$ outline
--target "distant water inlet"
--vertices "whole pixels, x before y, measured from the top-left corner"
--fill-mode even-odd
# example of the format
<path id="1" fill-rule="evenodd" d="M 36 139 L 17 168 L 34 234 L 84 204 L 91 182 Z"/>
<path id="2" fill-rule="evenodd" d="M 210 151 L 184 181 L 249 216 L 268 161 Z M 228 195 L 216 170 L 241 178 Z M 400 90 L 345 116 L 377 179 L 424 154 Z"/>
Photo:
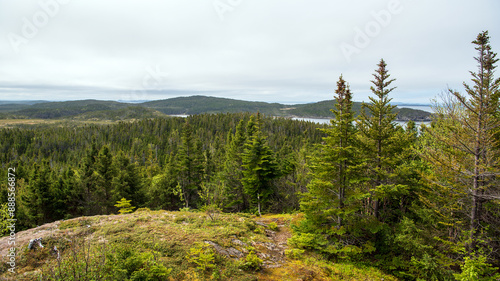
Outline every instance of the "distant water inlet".
<path id="1" fill-rule="evenodd" d="M 427 105 L 398 105 L 399 108 L 408 108 L 418 110 L 426 111 L 428 112 L 433 113 L 434 111 L 431 106 Z"/>
<path id="2" fill-rule="evenodd" d="M 432 106 L 426 105 L 398 105 L 399 108 L 408 108 L 412 109 L 425 111 L 433 113 L 434 112 L 431 107 Z M 330 119 L 324 118 L 310 118 L 294 117 L 293 120 L 299 120 L 308 121 L 321 124 L 328 124 L 330 123 Z M 417 128 L 421 124 L 428 124 L 431 122 L 427 121 L 417 121 L 419 122 L 415 122 L 417 126 Z M 396 121 L 396 123 L 404 127 L 406 126 L 407 121 Z"/>
<path id="3" fill-rule="evenodd" d="M 330 119 L 314 118 L 308 118 L 294 117 L 293 120 L 299 120 L 308 121 L 321 124 L 330 124 Z M 405 124 L 409 121 L 396 121 L 396 123 L 404 127 L 407 125 Z M 421 124 L 427 124 L 431 123 L 427 121 L 425 122 L 423 122 L 420 121 L 415 123 L 418 128 Z"/>

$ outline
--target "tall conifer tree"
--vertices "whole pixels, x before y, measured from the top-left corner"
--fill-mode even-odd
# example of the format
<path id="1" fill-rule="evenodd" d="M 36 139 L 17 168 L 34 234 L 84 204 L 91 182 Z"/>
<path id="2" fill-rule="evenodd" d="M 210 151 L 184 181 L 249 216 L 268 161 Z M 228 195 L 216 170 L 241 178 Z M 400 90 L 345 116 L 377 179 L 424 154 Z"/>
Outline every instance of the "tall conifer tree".
<path id="1" fill-rule="evenodd" d="M 111 213 L 114 202 L 112 197 L 113 179 L 116 174 L 113 163 L 113 158 L 110 151 L 108 146 L 104 145 L 101 149 L 96 159 L 95 167 L 97 184 L 97 188 L 96 193 L 101 210 L 101 213 L 107 214 Z"/>
<path id="2" fill-rule="evenodd" d="M 193 130 L 189 122 L 186 122 L 183 128 L 182 135 L 182 144 L 180 148 L 178 156 L 179 158 L 178 165 L 179 163 L 179 183 L 182 190 L 182 196 L 185 202 L 185 207 L 189 207 L 195 203 L 203 175 L 203 156 L 201 148 L 201 144 L 199 140 L 195 140 L 193 136 Z"/>
<path id="3" fill-rule="evenodd" d="M 244 121 L 242 118 L 236 127 L 234 135 L 230 132 L 228 133 L 226 149 L 225 161 L 223 167 L 222 175 L 226 190 L 225 191 L 225 208 L 229 210 L 243 211 L 248 208 L 248 201 L 242 185 L 243 172 L 242 164 L 243 166 L 242 157 L 246 138 L 245 136 Z"/>
<path id="4" fill-rule="evenodd" d="M 247 124 L 247 138 L 244 146 L 244 150 L 242 157 L 243 176 L 242 181 L 245 193 L 250 197 L 250 200 L 257 203 L 257 210 L 260 216 L 261 215 L 262 205 L 265 204 L 272 192 L 272 179 L 276 177 L 277 169 L 273 153 L 269 146 L 267 145 L 266 140 L 260 129 L 260 118 L 257 114 L 257 121 L 253 114 Z"/>
<path id="5" fill-rule="evenodd" d="M 499 112 L 500 80 L 493 77 L 497 62 L 496 53 L 492 52 L 489 42 L 488 31 L 479 34 L 473 42 L 478 53 L 475 59 L 478 63 L 478 72 L 471 72 L 473 86 L 464 83 L 466 95 L 462 95 L 458 91 L 449 90 L 448 94 L 443 96 L 443 102 L 435 108 L 437 112 L 432 126 L 425 130 L 425 145 L 421 155 L 432 165 L 432 172 L 428 176 L 435 199 L 427 202 L 441 212 L 449 225 L 453 225 L 453 231 L 463 232 L 463 220 L 467 221 L 468 233 L 466 243 L 469 253 L 476 251 L 480 238 L 481 231 L 493 231 L 497 237 L 499 232 L 493 230 L 498 229 L 500 221 L 493 218 L 498 217 L 498 205 L 492 202 L 500 198 L 500 190 L 498 186 L 498 177 L 500 173 L 498 162 L 500 155 L 499 142 L 496 134 L 500 128 Z M 495 209 L 497 213 L 488 213 L 484 203 Z M 440 202 L 439 206 L 432 201 Z"/>
<path id="6" fill-rule="evenodd" d="M 323 131 L 328 135 L 323 138 L 323 142 L 318 148 L 318 154 L 311 161 L 312 180 L 307 187 L 308 191 L 301 200 L 301 208 L 305 214 L 307 227 L 302 231 L 317 233 L 319 241 L 324 240 L 337 249 L 346 246 L 351 246 L 346 238 L 350 233 L 353 215 L 359 207 L 357 197 L 359 193 L 358 186 L 361 178 L 357 169 L 359 161 L 356 137 L 356 129 L 354 125 L 354 114 L 352 108 L 352 95 L 346 82 L 341 75 L 337 83 L 335 99 L 334 118 L 330 120 L 331 126 Z"/>
<path id="7" fill-rule="evenodd" d="M 380 219 L 380 203 L 383 198 L 381 190 L 384 187 L 394 182 L 392 180 L 395 176 L 393 172 L 397 153 L 401 148 L 397 138 L 397 130 L 395 121 L 397 114 L 393 112 L 394 106 L 389 103 L 392 99 L 388 96 L 396 87 L 389 87 L 396 79 L 390 79 L 390 75 L 387 70 L 385 61 L 382 58 L 379 63 L 372 82 L 371 90 L 375 97 L 369 96 L 370 104 L 363 103 L 361 113 L 357 122 L 357 126 L 360 132 L 360 142 L 366 162 L 366 175 L 368 178 L 368 191 L 371 195 L 367 203 L 368 212 L 373 214 L 377 219 Z"/>
<path id="8" fill-rule="evenodd" d="M 116 156 L 114 157 L 113 164 L 114 165 L 113 169 L 116 173 L 112 180 L 112 197 L 111 201 L 115 202 L 120 200 L 122 198 L 126 198 L 130 199 L 133 205 L 140 207 L 144 204 L 144 194 L 143 186 L 137 167 L 136 163 L 131 163 L 130 159 L 120 150 Z"/>
<path id="9" fill-rule="evenodd" d="M 51 216 L 53 211 L 53 197 L 51 191 L 51 174 L 48 162 L 47 160 L 43 160 L 40 164 L 34 164 L 33 168 L 33 172 L 29 180 L 27 196 L 26 200 L 30 208 L 28 210 L 28 216 L 33 226 L 35 224 L 39 225 L 51 221 L 52 217 Z"/>
<path id="10" fill-rule="evenodd" d="M 81 183 L 83 191 L 83 209 L 84 215 L 92 215 L 99 214 L 98 203 L 97 188 L 98 190 L 97 173 L 95 172 L 96 166 L 96 161 L 98 153 L 98 150 L 95 142 L 92 142 L 90 149 L 87 150 L 83 163 L 81 170 Z"/>

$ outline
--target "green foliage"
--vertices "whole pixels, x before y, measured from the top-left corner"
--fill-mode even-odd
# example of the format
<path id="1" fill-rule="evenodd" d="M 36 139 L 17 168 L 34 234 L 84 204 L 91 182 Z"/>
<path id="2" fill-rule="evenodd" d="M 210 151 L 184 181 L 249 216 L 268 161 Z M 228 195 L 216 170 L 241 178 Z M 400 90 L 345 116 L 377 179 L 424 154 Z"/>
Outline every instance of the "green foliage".
<path id="1" fill-rule="evenodd" d="M 189 122 L 186 122 L 183 127 L 182 134 L 182 143 L 179 150 L 178 159 L 179 159 L 178 164 L 179 175 L 178 182 L 181 188 L 183 198 L 185 202 L 185 207 L 189 207 L 191 204 L 195 205 L 203 176 L 203 157 L 199 140 L 195 140 L 193 133 L 193 129 Z"/>
<path id="2" fill-rule="evenodd" d="M 239 261 L 217 254 L 215 248 L 204 243 L 193 243 L 193 241 L 213 241 L 225 249 L 229 248 L 228 243 L 236 237 L 245 243 L 265 241 L 266 235 L 258 235 L 245 229 L 244 222 L 239 215 L 221 213 L 216 223 L 208 222 L 204 215 L 198 212 L 182 212 L 150 211 L 145 210 L 119 216 L 96 216 L 68 220 L 60 222 L 60 229 L 54 229 L 49 236 L 43 238 L 43 250 L 27 251 L 19 254 L 16 262 L 20 280 L 165 280 L 250 280 L 253 273 L 241 270 L 240 264 L 246 260 L 242 257 Z M 60 252 L 60 260 L 50 250 L 56 245 Z M 0 278 L 8 276 L 8 272 L 0 272 Z M 178 224 L 175 219 L 183 217 L 183 222 Z"/>
<path id="3" fill-rule="evenodd" d="M 155 260 L 155 255 L 151 252 L 139 252 L 129 247 L 117 248 L 114 253 L 106 255 L 109 261 L 108 270 L 112 274 L 111 278 L 123 278 L 123 280 L 164 280 L 170 273 L 173 269 L 168 269 L 163 265 Z"/>
<path id="4" fill-rule="evenodd" d="M 255 116 L 252 115 L 247 125 L 247 137 L 244 146 L 244 150 L 241 157 L 242 159 L 243 175 L 242 182 L 245 193 L 250 197 L 252 202 L 257 202 L 257 210 L 259 215 L 261 215 L 261 206 L 266 203 L 272 192 L 271 180 L 277 176 L 277 169 L 273 153 L 269 146 L 268 146 L 260 128 L 260 118 L 257 114 L 257 120 L 255 120 Z"/>
<path id="5" fill-rule="evenodd" d="M 0 129 L 0 138 L 5 141 L 0 144 L 0 160 L 7 166 L 16 166 L 17 161 L 22 161 L 17 179 L 21 187 L 17 194 L 19 229 L 24 229 L 41 223 L 86 215 L 109 214 L 115 210 L 114 203 L 124 197 L 131 200 L 134 206 L 155 209 L 177 210 L 189 200 L 189 207 L 198 208 L 208 203 L 198 195 L 206 186 L 206 194 L 217 194 L 217 198 L 213 198 L 215 204 L 222 202 L 224 211 L 240 212 L 256 210 L 256 199 L 245 194 L 241 180 L 242 176 L 241 157 L 245 135 L 245 126 L 251 114 L 220 114 L 192 116 L 185 118 L 149 119 L 103 125 L 88 123 L 56 123 L 52 125 L 35 125 L 12 129 Z M 316 130 L 320 125 L 309 122 L 274 118 L 261 115 L 261 130 L 269 148 L 273 154 L 287 146 L 286 155 L 292 157 L 307 142 L 311 144 L 321 140 L 322 133 Z M 292 172 L 291 165 L 282 165 L 279 169 L 287 170 L 288 175 L 276 170 L 277 177 L 268 184 L 272 187 L 269 196 L 273 203 L 265 206 L 266 211 L 281 212 L 298 206 L 298 198 L 289 186 L 305 174 Z M 35 200 L 40 193 L 36 191 L 35 166 L 39 177 L 44 170 L 41 160 L 46 160 L 43 182 L 48 190 L 43 197 L 47 204 L 37 204 Z M 186 145 L 194 149 L 192 169 L 186 169 L 184 153 Z M 190 142 L 182 135 L 190 130 L 183 130 L 187 121 L 193 128 Z M 308 179 L 301 179 L 301 183 L 295 188 L 304 188 Z M 238 143 L 228 139 L 227 135 L 237 135 Z M 47 209 L 47 213 L 32 210 L 37 206 Z M 301 158 L 309 151 L 304 149 Z M 45 221 L 37 216 L 46 216 Z"/>
<path id="6" fill-rule="evenodd" d="M 97 246 L 91 246 L 90 242 L 79 241 L 71 246 L 67 255 L 63 255 L 54 268 L 46 268 L 42 275 L 44 280 L 98 280 L 102 279 L 107 280 L 128 280 L 132 281 L 147 280 L 164 280 L 168 277 L 172 270 L 167 268 L 154 257 L 158 253 L 150 252 L 140 252 L 130 247 L 114 246 L 109 247 L 105 245 Z"/>
<path id="7" fill-rule="evenodd" d="M 500 223 L 498 206 L 497 198 L 500 193 L 498 186 L 498 175 L 500 171 L 497 163 L 500 156 L 500 150 L 498 144 L 498 129 L 500 125 L 499 113 L 500 79 L 494 77 L 497 62 L 496 53 L 492 52 L 487 31 L 479 33 L 473 43 L 478 54 L 475 58 L 478 68 L 476 72 L 470 71 L 472 86 L 464 82 L 465 95 L 451 89 L 443 95 L 441 103 L 435 105 L 436 115 L 431 126 L 425 128 L 423 136 L 420 154 L 429 166 L 425 174 L 428 196 L 424 199 L 427 206 L 439 214 L 439 222 L 442 226 L 442 231 L 435 233 L 441 243 L 440 248 L 449 253 L 454 253 L 453 260 L 463 256 L 463 249 L 469 257 L 475 252 L 487 252 L 491 248 L 497 248 L 499 243 L 496 238 L 500 235 L 499 227 Z M 493 253 L 489 258 L 499 265 L 500 253 Z"/>
<path id="8" fill-rule="evenodd" d="M 391 76 L 386 68 L 387 65 L 382 58 L 374 75 L 373 85 L 370 89 L 376 97 L 369 97 L 371 103 L 363 104 L 361 113 L 357 122 L 357 126 L 360 132 L 359 137 L 360 146 L 365 159 L 365 175 L 371 179 L 365 183 L 371 196 L 368 200 L 372 214 L 379 220 L 383 220 L 382 215 L 381 205 L 385 198 L 385 191 L 393 189 L 397 183 L 397 174 L 393 172 L 397 168 L 398 155 L 402 150 L 404 143 L 402 141 L 402 131 L 397 128 L 395 122 L 397 114 L 394 111 L 395 106 L 389 103 L 393 99 L 388 96 L 395 88 L 390 86 L 396 79 L 390 79 Z"/>
<path id="9" fill-rule="evenodd" d="M 9 234 L 10 232 L 10 230 L 8 228 L 9 224 L 7 220 L 11 217 L 9 215 L 7 203 L 2 203 L 0 207 L 0 237 L 2 237 Z"/>
<path id="10" fill-rule="evenodd" d="M 113 165 L 112 169 L 115 171 L 115 175 L 112 180 L 112 188 L 111 186 L 112 199 L 110 200 L 116 201 L 123 197 L 131 199 L 134 204 L 139 206 L 143 204 L 145 195 L 143 189 L 143 184 L 139 173 L 137 164 L 131 162 L 129 157 L 126 156 L 124 152 L 120 150 L 117 155 L 113 159 Z"/>
<path id="11" fill-rule="evenodd" d="M 31 226 L 38 225 L 51 221 L 53 210 L 52 205 L 54 202 L 54 195 L 51 191 L 51 173 L 48 161 L 44 160 L 41 164 L 35 163 L 33 167 L 31 176 L 29 180 L 28 190 L 26 195 L 25 200 L 30 207 L 28 210 L 28 219 Z"/>
<path id="12" fill-rule="evenodd" d="M 252 271 L 256 271 L 260 270 L 262 266 L 263 260 L 258 257 L 255 253 L 254 249 L 250 248 L 249 251 L 249 252 L 245 258 L 244 262 L 242 262 L 241 267 L 242 269 Z"/>
<path id="13" fill-rule="evenodd" d="M 230 210 L 241 211 L 249 208 L 248 197 L 243 190 L 242 177 L 243 179 L 242 156 L 246 139 L 244 127 L 245 123 L 243 119 L 238 122 L 238 124 L 235 129 L 234 135 L 229 132 L 227 138 L 227 143 L 225 151 L 225 159 L 220 176 L 221 177 L 225 195 L 224 204 L 226 210 Z"/>
<path id="14" fill-rule="evenodd" d="M 44 119 L 65 118 L 71 118 L 75 120 L 106 120 L 110 121 L 166 117 L 165 114 L 176 115 L 191 115 L 207 113 L 212 114 L 218 113 L 259 112 L 267 115 L 280 116 L 292 116 L 326 118 L 331 118 L 330 105 L 332 101 L 323 101 L 307 104 L 286 105 L 277 103 L 254 102 L 222 98 L 198 96 L 181 97 L 134 104 L 110 101 L 88 100 L 57 102 L 46 102 L 31 104 L 9 104 L 0 106 L 0 111 L 6 113 L 0 114 L 0 118 L 40 118 Z M 429 120 L 430 113 L 424 111 L 401 108 L 398 116 L 402 120 Z M 359 113 L 362 103 L 355 103 L 355 112 Z"/>
<path id="15" fill-rule="evenodd" d="M 122 245 L 157 244 L 147 240 L 153 235 L 167 233 L 160 246 L 142 250 L 119 248 L 106 249 L 105 242 L 60 248 L 64 257 L 47 277 L 63 279 L 161 280 L 172 274 L 173 279 L 210 279 L 227 280 L 228 276 L 249 277 L 238 266 L 250 271 L 259 269 L 263 264 L 253 249 L 242 262 L 228 261 L 205 245 L 191 245 L 192 241 L 205 241 L 209 237 L 226 248 L 232 239 L 243 237 L 244 242 L 265 240 L 265 228 L 256 225 L 252 218 L 265 212 L 288 212 L 300 209 L 302 213 L 292 226 L 294 233 L 289 242 L 292 247 L 287 253 L 302 270 L 323 258 L 321 275 L 302 272 L 300 279 L 331 278 L 355 279 L 367 272 L 382 278 L 368 263 L 405 280 L 452 280 L 454 269 L 458 280 L 493 280 L 500 263 L 500 212 L 498 174 L 500 113 L 498 105 L 500 80 L 492 77 L 498 60 L 490 48 L 488 32 L 482 32 L 473 43 L 478 53 L 479 70 L 471 73 L 473 85 L 464 84 L 466 95 L 451 90 L 438 108 L 431 125 L 418 130 L 411 121 L 406 128 L 397 125 L 397 108 L 390 103 L 393 82 L 382 59 L 375 70 L 370 102 L 361 106 L 353 102 L 348 83 L 340 76 L 334 101 L 285 108 L 278 104 L 233 103 L 230 110 L 245 107 L 275 115 L 318 113 L 332 118 L 329 126 L 251 114 L 205 114 L 179 118 L 155 118 L 108 124 L 91 122 L 62 121 L 0 129 L 0 161 L 7 167 L 16 167 L 16 230 L 72 217 L 111 214 L 117 206 L 123 214 L 137 207 L 181 211 L 174 214 L 165 212 L 152 223 L 148 209 L 121 217 L 124 222 L 106 226 L 99 217 L 61 222 L 58 230 L 84 236 L 94 232 Z M 22 106 L 22 112 L 6 106 L 5 113 L 39 117 L 74 116 L 83 120 L 90 118 L 133 118 L 157 113 L 143 108 L 128 108 L 123 104 L 111 102 L 82 101 Z M 202 111 L 209 107 L 214 111 L 224 111 L 226 99 L 196 97 L 147 103 L 143 105 L 181 113 Z M 49 249 L 37 252 L 20 253 L 38 269 L 44 262 L 55 266 L 56 260 L 49 261 Z M 0 233 L 5 234 L 6 210 L 3 204 L 0 209 Z M 222 211 L 246 213 L 231 221 Z M 6 199 L 5 183 L 1 183 L 0 199 Z M 163 262 L 172 263 L 172 272 L 166 268 Z M 270 229 L 277 230 L 277 223 L 268 223 Z M 5 169 L 0 171 L 0 176 L 7 178 Z"/>
<path id="16" fill-rule="evenodd" d="M 276 115 L 280 114 L 280 108 L 284 105 L 277 104 L 273 104 L 262 102 L 252 102 L 232 99 L 201 96 L 192 96 L 190 97 L 181 97 L 148 102 L 141 104 L 144 106 L 152 108 L 167 114 L 186 114 L 190 115 L 206 113 L 228 113 L 249 112 L 253 113 L 260 112 L 272 115 Z"/>
<path id="17" fill-rule="evenodd" d="M 270 222 L 268 225 L 269 229 L 274 231 L 278 231 L 279 230 L 278 226 L 276 222 Z"/>
<path id="18" fill-rule="evenodd" d="M 303 256 L 305 252 L 305 250 L 298 249 L 292 248 L 293 249 L 289 249 L 285 250 L 285 255 L 290 258 L 293 259 L 299 259 L 303 258 Z"/>
<path id="19" fill-rule="evenodd" d="M 197 265 L 196 268 L 202 272 L 205 272 L 211 269 L 215 268 L 215 254 L 213 251 L 211 246 L 206 244 L 199 244 L 189 249 L 189 253 L 186 257 L 189 261 Z"/>
<path id="20" fill-rule="evenodd" d="M 492 266 L 491 264 L 487 263 L 487 258 L 483 255 L 475 255 L 471 257 L 464 257 L 464 262 L 461 266 L 462 273 L 458 274 L 454 274 L 455 278 L 459 281 L 494 281 L 500 279 L 500 273 L 498 273 L 498 268 Z"/>
<path id="21" fill-rule="evenodd" d="M 359 213 L 360 203 L 357 199 L 361 194 L 359 187 L 361 179 L 359 168 L 361 158 L 357 156 L 359 152 L 356 140 L 357 131 L 353 124 L 354 118 L 352 107 L 352 95 L 348 85 L 341 75 L 337 84 L 335 110 L 332 110 L 335 116 L 331 121 L 331 127 L 323 130 L 327 135 L 323 138 L 324 142 L 318 147 L 318 152 L 311 160 L 312 179 L 307 186 L 308 192 L 304 193 L 301 200 L 301 209 L 305 215 L 305 219 L 296 230 L 296 234 L 292 239 L 295 244 L 302 248 L 312 248 L 331 255 L 346 256 L 356 255 L 362 252 L 362 239 L 352 237 L 357 235 L 352 229 L 362 216 Z"/>
<path id="22" fill-rule="evenodd" d="M 146 195 L 149 199 L 147 203 L 151 208 L 170 209 L 177 209 L 181 206 L 183 199 L 182 194 L 182 190 L 177 179 L 178 172 L 176 160 L 171 153 L 166 158 L 163 170 L 158 174 L 152 176 L 150 187 L 146 190 Z"/>
<path id="23" fill-rule="evenodd" d="M 137 207 L 134 207 L 130 204 L 131 200 L 127 200 L 124 198 L 120 199 L 122 200 L 116 202 L 115 207 L 119 208 L 119 213 L 121 214 L 125 214 L 130 213 Z"/>
<path id="24" fill-rule="evenodd" d="M 99 152 L 96 159 L 95 166 L 97 188 L 95 193 L 98 197 L 98 205 L 101 209 L 101 213 L 109 214 L 111 211 L 111 206 L 110 202 L 112 202 L 113 183 L 113 179 L 118 171 L 115 168 L 113 164 L 113 157 L 109 148 L 107 145 L 104 145 Z"/>
<path id="25" fill-rule="evenodd" d="M 403 217 L 402 221 L 398 225 L 398 229 L 395 234 L 394 243 L 399 246 L 403 252 L 409 253 L 413 256 L 420 256 L 424 254 L 433 248 L 429 245 L 429 241 L 426 241 L 424 237 L 423 230 L 418 227 L 413 220 L 406 217 Z"/>
<path id="26" fill-rule="evenodd" d="M 200 210 L 206 213 L 209 218 L 213 221 L 217 219 L 218 215 L 221 213 L 221 209 L 216 205 L 212 204 L 208 205 L 203 206 Z"/>
<path id="27" fill-rule="evenodd" d="M 415 278 L 417 280 L 441 281 L 442 280 L 454 280 L 452 274 L 434 257 L 426 253 L 425 252 L 421 258 L 412 257 L 411 260 L 409 273 L 403 275 L 403 276 Z"/>

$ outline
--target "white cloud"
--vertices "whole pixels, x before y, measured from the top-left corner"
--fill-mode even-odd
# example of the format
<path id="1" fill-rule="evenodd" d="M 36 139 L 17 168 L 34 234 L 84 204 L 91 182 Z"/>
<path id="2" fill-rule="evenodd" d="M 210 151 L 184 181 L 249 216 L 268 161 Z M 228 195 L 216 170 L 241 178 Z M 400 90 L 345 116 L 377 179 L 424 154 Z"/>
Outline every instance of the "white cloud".
<path id="1" fill-rule="evenodd" d="M 337 2 L 322 0 L 219 0 L 235 6 L 223 14 L 223 20 L 214 8 L 213 1 L 177 0 L 168 1 L 66 0 L 44 26 L 37 27 L 36 36 L 19 45 L 19 53 L 15 52 L 9 41 L 9 34 L 22 35 L 26 20 L 35 22 L 34 16 L 44 12 L 38 1 L 0 1 L 0 99 L 70 99 L 93 98 L 119 99 L 127 98 L 155 99 L 200 93 L 242 99 L 285 102 L 313 102 L 332 98 L 336 81 L 341 73 L 351 85 L 356 100 L 367 100 L 371 76 L 380 58 L 384 58 L 398 88 L 393 95 L 394 101 L 426 102 L 448 86 L 460 89 L 461 83 L 469 78 L 468 70 L 475 70 L 474 51 L 471 42 L 480 31 L 489 29 L 494 51 L 500 52 L 500 20 L 496 14 L 500 7 L 499 2 L 492 0 L 469 1 L 391 0 Z M 368 33 L 369 42 L 347 60 L 340 47 L 342 43 L 354 45 L 357 29 Z M 150 68 L 156 68 L 169 75 L 144 86 Z M 391 5 L 399 9 L 384 21 L 376 16 L 390 10 Z M 43 3 L 58 3 L 63 0 L 39 0 Z M 143 89 L 139 96 L 136 89 Z"/>

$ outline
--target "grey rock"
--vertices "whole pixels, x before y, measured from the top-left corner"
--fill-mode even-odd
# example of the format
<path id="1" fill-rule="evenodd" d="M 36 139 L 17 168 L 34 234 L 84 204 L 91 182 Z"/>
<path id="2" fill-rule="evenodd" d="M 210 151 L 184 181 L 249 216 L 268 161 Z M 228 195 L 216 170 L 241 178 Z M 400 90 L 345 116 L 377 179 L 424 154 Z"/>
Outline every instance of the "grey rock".
<path id="1" fill-rule="evenodd" d="M 208 244 L 212 246 L 213 246 L 217 253 L 218 253 L 225 256 L 230 257 L 230 255 L 224 248 L 217 244 L 211 241 L 204 241 L 204 243 Z"/>
<path id="2" fill-rule="evenodd" d="M 232 239 L 231 241 L 233 244 L 245 247 L 249 246 L 248 245 L 240 240 L 236 239 Z"/>
<path id="3" fill-rule="evenodd" d="M 257 221 L 256 224 L 264 227 L 268 227 L 265 223 Z"/>
<path id="4" fill-rule="evenodd" d="M 231 247 L 226 250 L 230 257 L 234 257 L 241 258 L 245 255 L 242 252 L 232 247 Z"/>

